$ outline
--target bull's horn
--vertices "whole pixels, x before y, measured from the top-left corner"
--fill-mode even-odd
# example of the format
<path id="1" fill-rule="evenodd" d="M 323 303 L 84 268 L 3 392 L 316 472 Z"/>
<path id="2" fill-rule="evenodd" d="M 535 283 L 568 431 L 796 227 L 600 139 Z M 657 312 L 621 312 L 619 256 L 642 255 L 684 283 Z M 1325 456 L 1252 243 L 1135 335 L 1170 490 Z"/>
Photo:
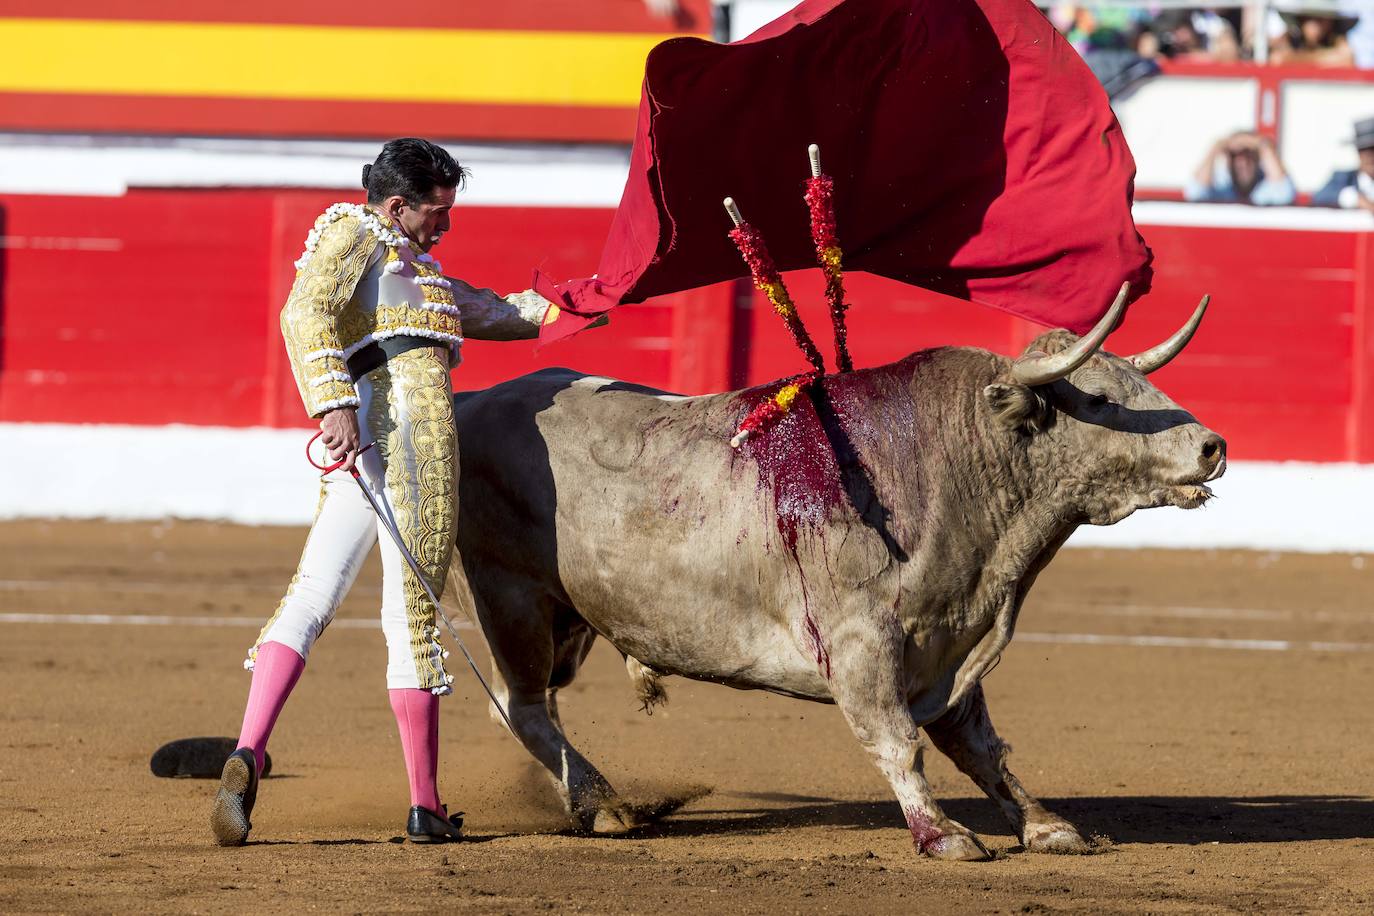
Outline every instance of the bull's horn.
<path id="1" fill-rule="evenodd" d="M 1032 386 L 1047 384 L 1066 376 L 1089 359 L 1115 327 L 1124 311 L 1131 284 L 1127 281 L 1122 286 L 1115 300 L 1107 312 L 1094 328 L 1070 348 L 1054 355 L 1044 356 L 1024 356 L 1017 359 L 1012 365 L 1013 377 L 1023 385 Z"/>
<path id="2" fill-rule="evenodd" d="M 1186 324 L 1164 342 L 1150 349 L 1128 357 L 1129 362 L 1143 374 L 1149 374 L 1161 368 L 1177 356 L 1190 341 L 1198 328 L 1210 301 L 1210 296 L 1205 295 Z"/>

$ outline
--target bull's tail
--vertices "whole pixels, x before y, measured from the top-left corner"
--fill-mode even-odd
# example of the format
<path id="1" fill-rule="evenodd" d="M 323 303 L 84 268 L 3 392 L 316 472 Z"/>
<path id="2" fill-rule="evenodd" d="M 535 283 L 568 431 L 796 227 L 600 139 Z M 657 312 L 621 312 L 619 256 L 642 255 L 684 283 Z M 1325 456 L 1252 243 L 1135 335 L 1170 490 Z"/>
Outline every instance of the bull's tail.
<path id="1" fill-rule="evenodd" d="M 648 715 L 652 715 L 655 707 L 668 704 L 668 696 L 662 684 L 662 676 L 627 654 L 625 658 L 627 671 L 641 703 L 641 709 Z"/>

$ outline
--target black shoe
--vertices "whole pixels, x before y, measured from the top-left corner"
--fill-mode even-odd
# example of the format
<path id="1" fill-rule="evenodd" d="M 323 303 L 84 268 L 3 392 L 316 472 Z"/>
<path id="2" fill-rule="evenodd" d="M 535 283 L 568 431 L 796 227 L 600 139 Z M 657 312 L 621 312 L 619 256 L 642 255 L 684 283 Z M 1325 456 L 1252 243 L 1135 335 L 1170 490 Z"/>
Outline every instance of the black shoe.
<path id="1" fill-rule="evenodd" d="M 417 843 L 442 843 L 462 840 L 461 829 L 463 821 L 461 812 L 446 818 L 446 809 L 443 816 L 421 806 L 415 805 L 410 810 L 405 833 L 411 841 Z"/>
<path id="2" fill-rule="evenodd" d="M 211 817 L 211 827 L 219 846 L 240 846 L 245 843 L 251 828 L 250 816 L 255 803 L 258 784 L 254 754 L 250 749 L 242 748 L 230 755 L 223 768 L 220 787 L 216 796 Z"/>

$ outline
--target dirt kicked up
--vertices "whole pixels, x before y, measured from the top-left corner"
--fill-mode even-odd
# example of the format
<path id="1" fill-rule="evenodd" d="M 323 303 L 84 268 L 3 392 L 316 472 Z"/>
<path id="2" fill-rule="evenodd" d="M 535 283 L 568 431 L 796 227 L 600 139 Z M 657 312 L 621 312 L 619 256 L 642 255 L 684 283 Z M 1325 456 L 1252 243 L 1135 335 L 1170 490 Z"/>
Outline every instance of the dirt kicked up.
<path id="1" fill-rule="evenodd" d="M 936 753 L 927 770 L 946 811 L 978 832 L 998 854 L 990 864 L 945 864 L 917 858 L 897 804 L 834 708 L 670 678 L 670 705 L 649 719 L 638 711 L 618 655 L 601 643 L 560 705 L 575 742 L 631 800 L 647 805 L 692 798 L 673 816 L 628 838 L 598 839 L 571 834 L 548 784 L 515 741 L 489 720 L 475 680 L 458 670 L 457 694 L 442 704 L 441 790 L 450 806 L 466 811 L 470 843 L 424 848 L 398 842 L 409 803 L 399 745 L 383 682 L 384 648 L 375 620 L 379 570 L 370 565 L 315 654 L 273 737 L 274 774 L 261 787 L 249 846 L 218 849 L 206 827 L 214 782 L 153 778 L 147 760 L 163 741 L 199 734 L 236 734 L 248 683 L 241 658 L 288 581 L 304 532 L 203 524 L 8 523 L 0 526 L 0 912 L 426 911 L 643 913 L 1154 912 L 1374 912 L 1374 563 L 1359 557 L 1222 553 L 1065 551 L 1039 580 L 1003 661 L 985 681 L 995 725 L 1014 747 L 1012 766 L 1033 793 L 1100 843 L 1091 857 L 1023 854 L 993 805 Z"/>

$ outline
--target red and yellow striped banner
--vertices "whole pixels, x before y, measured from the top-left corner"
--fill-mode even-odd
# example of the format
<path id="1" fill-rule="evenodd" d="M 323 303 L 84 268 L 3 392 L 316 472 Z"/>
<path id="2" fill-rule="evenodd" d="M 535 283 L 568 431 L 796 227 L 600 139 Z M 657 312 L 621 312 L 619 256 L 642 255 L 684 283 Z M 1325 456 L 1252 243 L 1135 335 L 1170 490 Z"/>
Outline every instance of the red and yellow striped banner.
<path id="1" fill-rule="evenodd" d="M 114 130 L 220 134 L 372 136 L 409 132 L 449 138 L 628 139 L 633 129 L 645 56 L 654 45 L 677 34 L 672 20 L 651 20 L 638 0 L 595 0 L 582 4 L 513 2 L 413 5 L 402 13 L 360 2 L 286 4 L 285 10 L 254 0 L 214 14 L 236 21 L 214 21 L 154 0 L 119 5 L 119 19 L 81 17 L 109 4 L 75 0 L 61 5 L 63 16 L 14 17 L 41 4 L 8 2 L 0 30 L 0 129 Z M 706 2 L 700 0 L 692 27 L 705 28 Z"/>

